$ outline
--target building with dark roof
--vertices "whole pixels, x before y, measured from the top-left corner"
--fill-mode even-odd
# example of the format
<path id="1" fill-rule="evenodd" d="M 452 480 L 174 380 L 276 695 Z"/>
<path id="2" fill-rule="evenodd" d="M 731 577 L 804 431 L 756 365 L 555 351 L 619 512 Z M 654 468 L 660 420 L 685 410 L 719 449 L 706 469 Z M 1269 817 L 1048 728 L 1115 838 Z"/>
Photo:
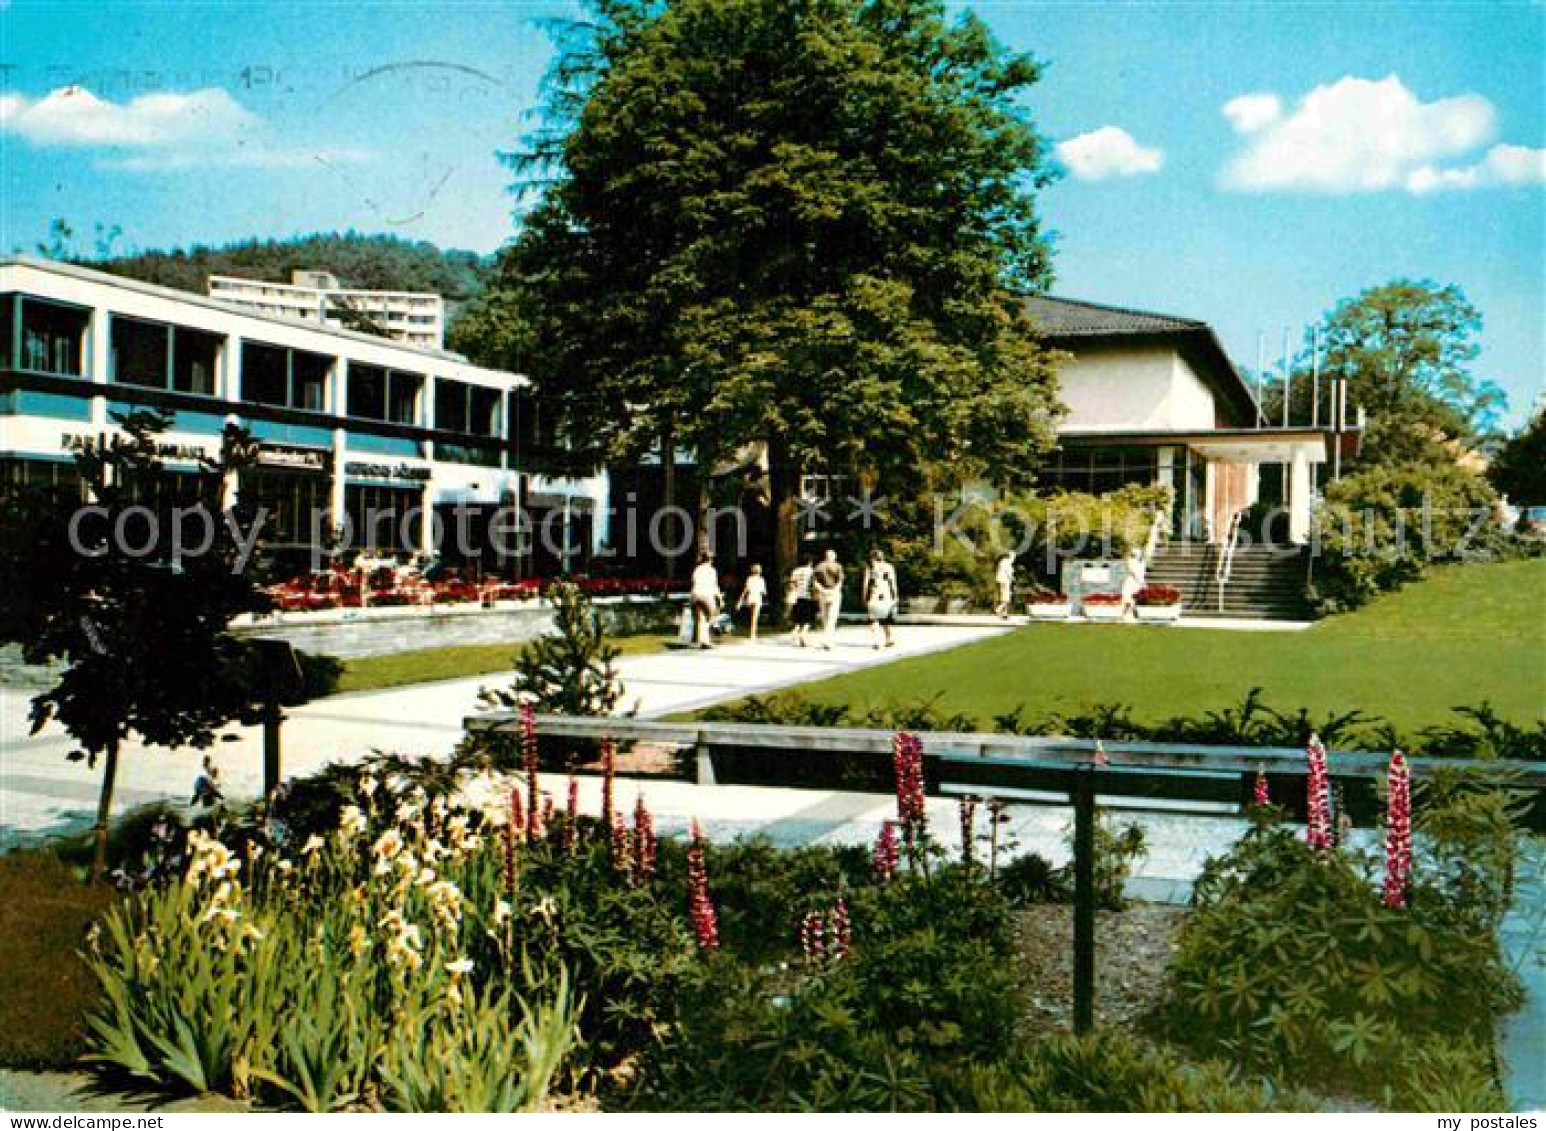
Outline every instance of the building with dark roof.
<path id="1" fill-rule="evenodd" d="M 1024 309 L 1044 342 L 1068 355 L 1059 368 L 1060 396 L 1069 413 L 1059 428 L 1060 445 L 1041 475 L 1047 486 L 1101 493 L 1132 483 L 1163 483 L 1175 489 L 1173 535 L 1185 539 L 1212 540 L 1221 536 L 1235 514 L 1259 501 L 1264 465 L 1287 468 L 1285 497 L 1291 536 L 1298 542 L 1308 537 L 1315 472 L 1352 433 L 1341 427 L 1280 429 L 1262 421 L 1255 397 L 1210 326 L 1201 320 L 1053 296 L 1025 297 Z"/>

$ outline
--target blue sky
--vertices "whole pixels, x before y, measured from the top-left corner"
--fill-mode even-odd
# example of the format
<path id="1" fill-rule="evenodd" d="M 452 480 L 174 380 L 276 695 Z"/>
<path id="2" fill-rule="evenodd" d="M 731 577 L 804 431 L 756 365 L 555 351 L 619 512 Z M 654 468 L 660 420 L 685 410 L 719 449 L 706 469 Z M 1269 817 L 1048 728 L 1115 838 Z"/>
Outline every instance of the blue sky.
<path id="1" fill-rule="evenodd" d="M 1206 318 L 1241 363 L 1254 364 L 1259 333 L 1275 359 L 1286 325 L 1297 335 L 1339 298 L 1400 275 L 1460 284 L 1487 319 L 1477 373 L 1505 387 L 1516 423 L 1540 394 L 1546 369 L 1546 12 L 1542 3 L 1353 3 L 973 3 L 1006 44 L 1035 53 L 1050 65 L 1028 103 L 1042 131 L 1057 144 L 1070 174 L 1043 196 L 1044 215 L 1058 237 L 1059 293 Z M 489 251 L 512 233 L 507 177 L 494 155 L 524 131 L 550 47 L 539 20 L 566 10 L 558 3 L 239 3 L 0 0 L 0 247 L 31 249 L 57 215 L 87 234 L 96 220 L 122 225 L 124 245 L 147 248 L 356 227 Z"/>

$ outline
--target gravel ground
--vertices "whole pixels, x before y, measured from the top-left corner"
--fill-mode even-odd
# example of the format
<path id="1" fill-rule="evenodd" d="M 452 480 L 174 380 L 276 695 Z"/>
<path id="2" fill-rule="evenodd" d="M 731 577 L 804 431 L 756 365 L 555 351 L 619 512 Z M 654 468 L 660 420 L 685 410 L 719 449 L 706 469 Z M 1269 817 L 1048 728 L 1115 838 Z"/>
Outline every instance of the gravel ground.
<path id="1" fill-rule="evenodd" d="M 1096 1025 L 1134 1028 L 1140 1018 L 1158 1002 L 1178 929 L 1188 913 L 1182 908 L 1152 904 L 1136 904 L 1121 912 L 1097 911 L 1096 940 Z M 1018 951 L 1023 961 L 1027 983 L 1026 1024 L 1038 1033 L 1072 1030 L 1072 958 L 1073 908 L 1065 904 L 1035 905 L 1016 914 L 1015 932 Z"/>

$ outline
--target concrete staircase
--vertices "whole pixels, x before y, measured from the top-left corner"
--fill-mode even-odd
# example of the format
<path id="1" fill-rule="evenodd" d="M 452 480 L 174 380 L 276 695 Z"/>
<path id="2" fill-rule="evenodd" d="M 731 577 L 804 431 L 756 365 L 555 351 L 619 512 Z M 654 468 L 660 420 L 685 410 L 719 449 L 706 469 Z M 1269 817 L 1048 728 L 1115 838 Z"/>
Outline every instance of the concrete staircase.
<path id="1" fill-rule="evenodd" d="M 1306 597 L 1307 559 L 1304 551 L 1248 545 L 1237 546 L 1221 604 L 1215 578 L 1223 547 L 1201 543 L 1178 541 L 1161 546 L 1147 568 L 1145 584 L 1172 586 L 1182 591 L 1185 618 L 1213 617 L 1276 620 L 1313 620 L 1313 612 Z"/>

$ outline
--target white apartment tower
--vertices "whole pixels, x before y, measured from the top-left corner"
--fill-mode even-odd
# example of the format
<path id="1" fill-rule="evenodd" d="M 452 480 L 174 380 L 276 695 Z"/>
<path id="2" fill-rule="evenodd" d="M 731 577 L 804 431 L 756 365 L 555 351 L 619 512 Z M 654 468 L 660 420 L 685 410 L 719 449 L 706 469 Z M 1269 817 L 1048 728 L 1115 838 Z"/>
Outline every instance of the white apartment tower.
<path id="1" fill-rule="evenodd" d="M 362 320 L 377 325 L 394 339 L 422 348 L 443 349 L 444 323 L 444 301 L 440 295 L 429 293 L 363 290 L 342 287 L 337 277 L 325 271 L 295 270 L 288 284 L 213 274 L 209 277 L 209 297 L 269 315 L 302 319 L 338 327 L 359 329 Z"/>

